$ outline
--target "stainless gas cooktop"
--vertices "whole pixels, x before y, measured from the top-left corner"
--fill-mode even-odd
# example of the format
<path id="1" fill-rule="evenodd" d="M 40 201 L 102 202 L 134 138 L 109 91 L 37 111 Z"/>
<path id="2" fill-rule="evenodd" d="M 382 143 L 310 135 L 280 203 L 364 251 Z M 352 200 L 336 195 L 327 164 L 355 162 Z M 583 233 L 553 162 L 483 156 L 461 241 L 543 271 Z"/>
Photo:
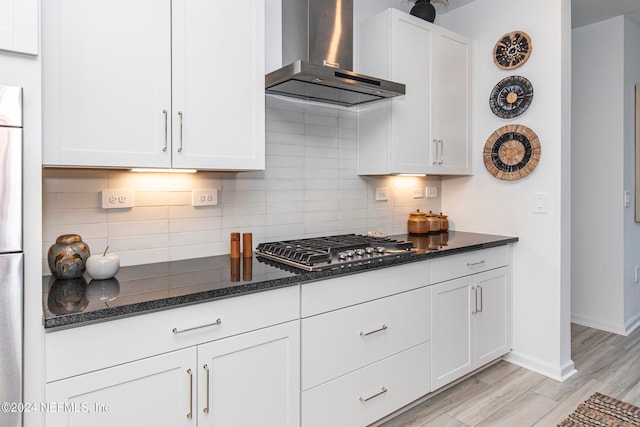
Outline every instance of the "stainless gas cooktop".
<path id="1" fill-rule="evenodd" d="M 392 258 L 396 258 L 413 254 L 415 251 L 411 242 L 395 240 L 387 237 L 351 234 L 262 243 L 256 247 L 257 255 L 281 263 L 308 271 L 315 271 L 348 268 L 378 262 Z"/>

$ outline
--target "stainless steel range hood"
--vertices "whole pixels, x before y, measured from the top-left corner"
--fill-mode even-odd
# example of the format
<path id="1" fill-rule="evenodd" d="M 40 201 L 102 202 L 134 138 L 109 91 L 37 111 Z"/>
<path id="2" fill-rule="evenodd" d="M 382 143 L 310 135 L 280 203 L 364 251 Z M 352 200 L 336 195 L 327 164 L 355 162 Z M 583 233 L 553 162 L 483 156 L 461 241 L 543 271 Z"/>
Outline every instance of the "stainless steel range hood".
<path id="1" fill-rule="evenodd" d="M 393 97 L 405 94 L 405 85 L 353 72 L 353 0 L 282 0 L 282 18 L 283 62 L 288 65 L 265 75 L 266 93 L 345 106 L 353 106 Z"/>

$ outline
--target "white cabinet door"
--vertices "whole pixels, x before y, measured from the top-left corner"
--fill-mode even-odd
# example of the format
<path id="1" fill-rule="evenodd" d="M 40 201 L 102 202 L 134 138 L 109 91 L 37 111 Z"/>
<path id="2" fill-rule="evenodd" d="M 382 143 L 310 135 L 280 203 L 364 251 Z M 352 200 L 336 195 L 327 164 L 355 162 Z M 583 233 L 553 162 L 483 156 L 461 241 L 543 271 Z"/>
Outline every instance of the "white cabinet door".
<path id="1" fill-rule="evenodd" d="M 4 50 L 35 55 L 38 54 L 39 19 L 38 0 L 2 0 L 0 3 L 0 50 Z"/>
<path id="2" fill-rule="evenodd" d="M 168 167 L 171 163 L 171 151 L 164 149 L 170 137 L 171 89 L 171 0 L 48 0 L 43 2 L 43 161 L 44 165 L 123 167 Z"/>
<path id="3" fill-rule="evenodd" d="M 173 0 L 173 167 L 226 170 L 264 169 L 265 153 L 264 39 L 265 31 L 265 0 L 232 1 L 189 0 Z"/>
<path id="4" fill-rule="evenodd" d="M 245 2 L 225 2 L 205 0 L 49 0 L 43 3 L 43 110 L 43 164 L 55 166 L 126 167 L 165 167 L 228 170 L 264 169 L 265 155 L 264 46 L 265 8 L 263 0 Z"/>
<path id="5" fill-rule="evenodd" d="M 503 267 L 439 283 L 432 287 L 433 336 L 432 377 L 432 388 L 435 390 L 509 352 L 511 347 L 511 296 L 510 267 Z"/>
<path id="6" fill-rule="evenodd" d="M 473 68 L 472 47 L 472 42 L 464 37 L 440 28 L 434 38 L 434 44 L 432 62 L 433 83 L 431 109 L 433 113 L 433 123 L 430 141 L 430 151 L 429 172 L 436 174 L 471 174 L 472 170 L 471 156 L 472 150 L 471 138 L 472 120 L 472 72 Z"/>
<path id="7" fill-rule="evenodd" d="M 432 287 L 432 311 L 433 315 L 432 348 L 432 391 L 470 372 L 474 363 L 474 357 L 472 344 L 473 328 L 471 313 L 473 311 L 471 293 L 473 282 L 473 276 L 468 276 L 437 284 Z"/>
<path id="8" fill-rule="evenodd" d="M 294 427 L 299 425 L 300 411 L 300 368 L 299 321 L 293 321 L 199 346 L 198 351 L 198 368 L 199 372 L 198 389 L 198 426 L 250 426 L 273 427 Z"/>
<path id="9" fill-rule="evenodd" d="M 505 267 L 477 274 L 475 282 L 479 295 L 479 311 L 474 315 L 476 336 L 475 337 L 476 355 L 479 367 L 507 353 L 511 347 L 511 291 L 509 269 Z"/>
<path id="10" fill-rule="evenodd" d="M 471 174 L 471 144 L 472 44 L 470 40 L 425 21 L 395 9 L 390 9 L 360 24 L 359 43 L 359 72 L 406 84 L 406 94 L 386 101 L 363 106 L 359 112 L 358 121 L 358 173 L 366 175 L 407 173 L 432 174 Z"/>
<path id="11" fill-rule="evenodd" d="M 193 426 L 194 404 L 196 353 L 195 349 L 186 349 L 157 356 L 46 384 L 46 401 L 49 408 L 41 408 L 46 414 L 46 427 L 80 427 L 85 426 L 100 427 L 127 426 L 132 427 L 143 426 L 166 427 Z"/>

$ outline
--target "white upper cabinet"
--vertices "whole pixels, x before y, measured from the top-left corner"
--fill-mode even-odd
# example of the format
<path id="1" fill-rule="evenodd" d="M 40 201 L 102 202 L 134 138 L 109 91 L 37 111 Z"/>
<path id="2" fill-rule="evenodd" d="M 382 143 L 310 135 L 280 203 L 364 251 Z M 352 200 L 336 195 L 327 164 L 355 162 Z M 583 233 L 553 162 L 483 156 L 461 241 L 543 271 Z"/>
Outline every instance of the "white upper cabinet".
<path id="1" fill-rule="evenodd" d="M 3 50 L 34 55 L 38 54 L 38 25 L 39 21 L 38 6 L 38 0 L 0 0 L 0 50 Z"/>
<path id="2" fill-rule="evenodd" d="M 471 148 L 472 42 L 468 39 L 396 9 L 389 9 L 360 24 L 359 43 L 359 72 L 372 75 L 406 84 L 406 95 L 361 107 L 358 117 L 358 174 L 394 174 L 409 173 L 432 174 L 471 174 Z"/>
<path id="3" fill-rule="evenodd" d="M 264 169 L 264 3 L 256 0 L 246 3 L 197 0 L 49 0 L 43 3 L 43 101 L 44 107 L 43 164 L 55 166 L 117 167 L 167 167 L 224 170 Z"/>

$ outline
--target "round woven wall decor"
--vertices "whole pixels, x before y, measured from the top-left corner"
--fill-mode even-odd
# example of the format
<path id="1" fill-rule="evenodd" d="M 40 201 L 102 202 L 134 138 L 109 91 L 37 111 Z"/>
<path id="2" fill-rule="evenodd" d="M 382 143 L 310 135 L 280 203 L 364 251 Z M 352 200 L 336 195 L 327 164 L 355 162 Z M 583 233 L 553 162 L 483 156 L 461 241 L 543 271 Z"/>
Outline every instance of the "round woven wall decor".
<path id="1" fill-rule="evenodd" d="M 494 63 L 500 68 L 506 70 L 512 70 L 524 64 L 528 59 L 532 51 L 532 44 L 531 39 L 528 34 L 523 31 L 513 31 L 502 36 L 495 45 L 493 53 Z"/>
<path id="2" fill-rule="evenodd" d="M 496 116 L 507 119 L 517 117 L 526 111 L 532 102 L 533 96 L 533 88 L 529 80 L 521 76 L 509 76 L 500 81 L 493 89 L 490 95 L 489 100 L 490 108 Z"/>
<path id="3" fill-rule="evenodd" d="M 538 164 L 541 152 L 541 146 L 537 135 L 529 128 L 523 125 L 515 124 L 511 124 L 502 127 L 493 132 L 488 139 L 484 147 L 483 156 L 484 163 L 489 173 L 498 179 L 510 181 L 514 181 L 523 178 L 532 172 Z"/>

